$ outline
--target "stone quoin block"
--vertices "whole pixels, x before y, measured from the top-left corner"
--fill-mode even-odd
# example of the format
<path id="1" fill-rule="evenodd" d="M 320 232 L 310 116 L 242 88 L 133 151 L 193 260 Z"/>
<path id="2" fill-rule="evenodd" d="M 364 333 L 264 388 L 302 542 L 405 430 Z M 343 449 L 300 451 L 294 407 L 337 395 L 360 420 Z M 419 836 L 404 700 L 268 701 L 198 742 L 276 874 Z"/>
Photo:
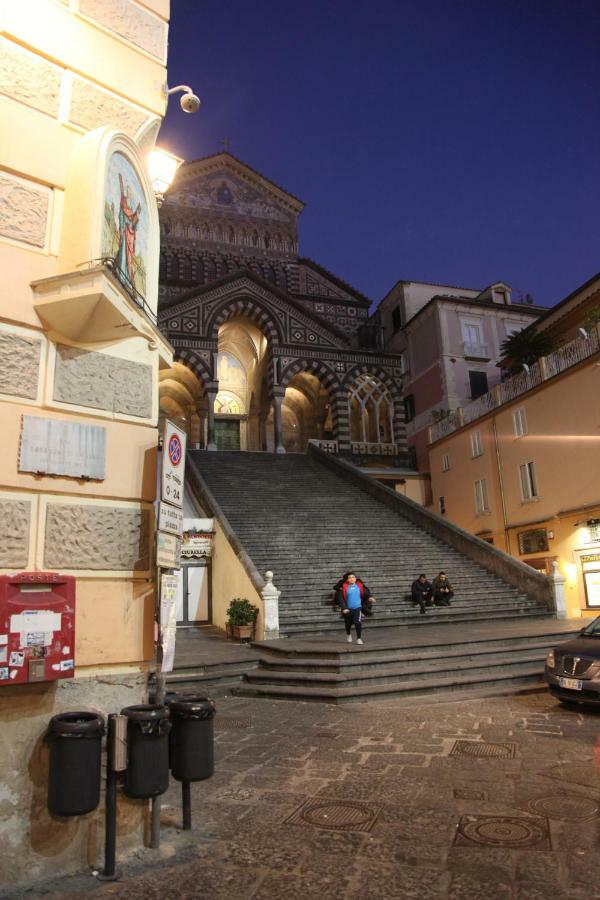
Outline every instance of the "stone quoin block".
<path id="1" fill-rule="evenodd" d="M 152 399 L 153 377 L 151 366 L 96 352 L 63 345 L 57 345 L 53 399 L 58 402 L 104 410 L 124 415 L 148 418 L 152 416 Z"/>
<path id="2" fill-rule="evenodd" d="M 44 548 L 44 567 L 51 569 L 79 569 L 117 571 L 125 570 L 147 571 L 150 565 L 149 546 L 150 519 L 148 509 L 113 507 L 106 505 L 48 503 L 46 515 L 46 528 Z"/>
<path id="3" fill-rule="evenodd" d="M 48 191 L 14 178 L 9 175 L 2 173 L 0 177 L 0 235 L 38 247 L 44 247 L 48 217 L 50 195 Z"/>
<path id="4" fill-rule="evenodd" d="M 100 24 L 159 59 L 164 59 L 166 48 L 166 24 L 156 17 L 152 15 L 130 0 L 80 0 L 79 6 L 80 12 L 96 21 Z"/>
<path id="5" fill-rule="evenodd" d="M 0 93 L 7 95 L 13 100 L 24 104 L 54 117 L 58 117 L 62 70 L 38 56 L 7 40 L 1 40 L 0 45 Z"/>
<path id="6" fill-rule="evenodd" d="M 5 499 L 0 499 L 0 533 L 4 536 L 0 544 L 0 568 L 25 569 L 28 563 L 31 510 L 31 502 L 27 500 Z"/>
<path id="7" fill-rule="evenodd" d="M 31 399 L 37 398 L 41 347 L 41 340 L 0 330 L 0 393 Z"/>
<path id="8" fill-rule="evenodd" d="M 92 83 L 76 77 L 72 84 L 69 120 L 87 130 L 91 130 L 108 124 L 133 138 L 144 123 L 148 117 L 144 112 L 129 104 L 112 94 L 96 87 Z"/>

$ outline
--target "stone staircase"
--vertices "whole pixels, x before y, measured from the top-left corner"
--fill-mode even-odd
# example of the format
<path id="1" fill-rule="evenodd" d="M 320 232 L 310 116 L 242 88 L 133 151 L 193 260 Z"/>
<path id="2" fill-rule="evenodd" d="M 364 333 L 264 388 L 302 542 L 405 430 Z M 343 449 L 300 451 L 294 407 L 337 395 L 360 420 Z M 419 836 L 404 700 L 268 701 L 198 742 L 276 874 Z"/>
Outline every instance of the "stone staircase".
<path id="1" fill-rule="evenodd" d="M 275 573 L 274 582 L 280 590 L 280 636 L 301 637 L 332 634 L 340 631 L 339 613 L 332 605 L 332 587 L 342 573 L 352 567 L 368 585 L 377 599 L 374 616 L 368 622 L 369 629 L 402 625 L 422 626 L 447 622 L 469 622 L 547 616 L 549 612 L 493 574 L 396 513 L 321 464 L 316 458 L 301 454 L 274 455 L 261 453 L 212 453 L 191 450 L 188 456 L 216 499 L 248 555 L 261 573 L 270 568 Z M 445 570 L 457 592 L 450 608 L 430 608 L 424 617 L 407 597 L 412 581 L 422 571 L 433 577 L 439 570 Z"/>
<path id="2" fill-rule="evenodd" d="M 538 620 L 508 625 L 503 623 L 488 633 L 480 627 L 451 628 L 443 627 L 407 633 L 394 639 L 391 631 L 386 631 L 384 640 L 368 635 L 364 646 L 344 645 L 342 634 L 336 647 L 332 641 L 301 641 L 255 642 L 261 653 L 259 667 L 246 674 L 244 683 L 235 689 L 236 695 L 341 703 L 349 701 L 399 699 L 407 703 L 516 693 L 546 688 L 543 679 L 544 660 L 550 647 L 578 634 L 580 620 L 575 623 Z"/>
<path id="3" fill-rule="evenodd" d="M 558 623 L 547 609 L 473 559 L 410 520 L 409 516 L 383 501 L 368 488 L 354 482 L 343 467 L 334 470 L 317 455 L 189 451 L 188 460 L 207 499 L 214 502 L 213 514 L 225 516 L 239 543 L 261 574 L 270 568 L 280 592 L 279 618 L 281 640 L 255 643 L 260 656 L 259 666 L 246 673 L 235 694 L 335 702 L 392 697 L 414 698 L 460 692 L 499 693 L 540 686 L 546 649 L 578 630 L 573 623 Z M 365 646 L 347 645 L 338 609 L 332 606 L 332 586 L 342 573 L 352 568 L 369 586 L 377 601 L 374 616 L 366 621 Z M 412 581 L 422 571 L 433 577 L 441 569 L 447 573 L 456 591 L 451 608 L 431 608 L 423 616 L 407 597 Z"/>

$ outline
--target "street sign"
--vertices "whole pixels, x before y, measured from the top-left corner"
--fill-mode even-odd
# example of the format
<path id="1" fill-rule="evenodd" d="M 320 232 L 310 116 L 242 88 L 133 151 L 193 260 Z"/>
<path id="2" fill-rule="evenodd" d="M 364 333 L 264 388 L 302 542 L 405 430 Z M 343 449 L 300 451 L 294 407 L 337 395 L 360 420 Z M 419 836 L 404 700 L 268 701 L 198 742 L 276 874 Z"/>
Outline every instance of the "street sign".
<path id="1" fill-rule="evenodd" d="M 164 532 L 175 535 L 181 539 L 183 527 L 183 511 L 163 502 L 159 502 L 158 530 Z"/>
<path id="2" fill-rule="evenodd" d="M 173 535 L 157 532 L 156 557 L 156 565 L 161 568 L 180 568 L 180 563 L 181 541 Z"/>
<path id="3" fill-rule="evenodd" d="M 161 487 L 161 499 L 181 509 L 183 506 L 186 436 L 185 432 L 168 420 L 164 421 L 163 438 L 162 472 Z"/>

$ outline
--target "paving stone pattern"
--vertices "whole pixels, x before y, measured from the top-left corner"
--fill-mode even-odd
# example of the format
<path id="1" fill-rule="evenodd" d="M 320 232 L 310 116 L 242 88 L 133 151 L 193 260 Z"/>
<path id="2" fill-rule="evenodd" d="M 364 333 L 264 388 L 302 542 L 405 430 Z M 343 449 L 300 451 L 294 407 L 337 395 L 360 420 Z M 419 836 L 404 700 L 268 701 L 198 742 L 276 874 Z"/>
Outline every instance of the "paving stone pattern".
<path id="1" fill-rule="evenodd" d="M 216 724 L 216 772 L 212 779 L 193 785 L 193 831 L 180 832 L 179 787 L 174 783 L 164 797 L 161 851 L 142 850 L 128 861 L 120 858 L 122 878 L 118 883 L 100 884 L 88 874 L 43 887 L 28 895 L 56 898 L 118 897 L 122 900 L 171 900 L 200 897 L 210 900 L 332 900 L 336 898 L 449 900 L 600 900 L 599 816 L 600 778 L 593 763 L 600 713 L 562 708 L 547 693 L 411 707 L 400 706 L 392 701 L 339 707 L 230 697 L 219 700 Z M 452 756 L 457 741 L 514 745 L 514 756 Z M 219 728 L 219 721 L 248 723 L 248 728 Z"/>

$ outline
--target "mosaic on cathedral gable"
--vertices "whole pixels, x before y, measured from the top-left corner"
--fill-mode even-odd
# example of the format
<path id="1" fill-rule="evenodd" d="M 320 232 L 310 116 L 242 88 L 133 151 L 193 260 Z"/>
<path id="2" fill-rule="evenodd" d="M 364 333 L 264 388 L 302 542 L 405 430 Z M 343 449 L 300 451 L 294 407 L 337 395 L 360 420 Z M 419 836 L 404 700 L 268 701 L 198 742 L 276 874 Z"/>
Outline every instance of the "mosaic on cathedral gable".
<path id="1" fill-rule="evenodd" d="M 169 199 L 174 205 L 185 206 L 223 212 L 231 212 L 246 217 L 293 223 L 295 218 L 293 213 L 276 204 L 269 195 L 235 177 L 226 168 L 217 172 L 201 175 L 187 183 L 185 187 L 171 193 Z"/>

